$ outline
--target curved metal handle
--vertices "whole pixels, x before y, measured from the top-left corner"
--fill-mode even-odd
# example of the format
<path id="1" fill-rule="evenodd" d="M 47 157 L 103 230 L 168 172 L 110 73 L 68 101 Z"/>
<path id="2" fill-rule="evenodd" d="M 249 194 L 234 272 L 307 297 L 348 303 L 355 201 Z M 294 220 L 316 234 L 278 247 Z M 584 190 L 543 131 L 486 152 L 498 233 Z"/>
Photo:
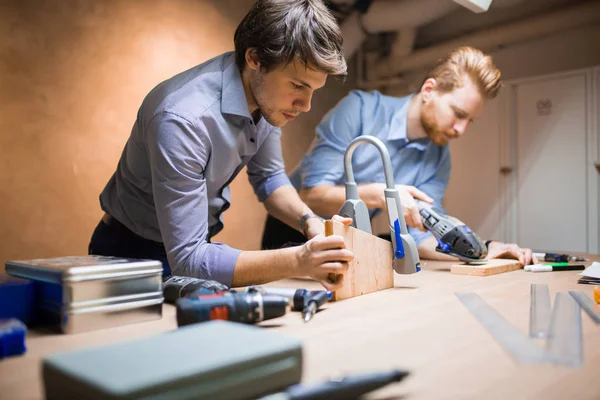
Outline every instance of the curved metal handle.
<path id="1" fill-rule="evenodd" d="M 393 171 L 388 151 L 383 142 L 375 137 L 366 135 L 364 136 L 360 136 L 351 141 L 345 153 L 344 162 L 344 166 L 347 183 L 355 183 L 352 166 L 352 156 L 355 149 L 362 143 L 369 143 L 375 146 L 380 153 L 383 162 L 386 185 L 389 189 L 395 189 L 395 182 L 393 176 Z"/>

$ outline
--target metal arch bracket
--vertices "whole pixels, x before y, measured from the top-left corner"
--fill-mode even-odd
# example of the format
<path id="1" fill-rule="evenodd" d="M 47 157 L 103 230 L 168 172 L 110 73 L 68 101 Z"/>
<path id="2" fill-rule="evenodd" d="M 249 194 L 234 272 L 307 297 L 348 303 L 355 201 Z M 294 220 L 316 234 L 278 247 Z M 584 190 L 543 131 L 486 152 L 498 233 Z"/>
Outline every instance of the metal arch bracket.
<path id="1" fill-rule="evenodd" d="M 346 150 L 344 160 L 346 199 L 339 213 L 343 216 L 352 218 L 354 227 L 372 234 L 368 209 L 366 205 L 359 197 L 357 185 L 355 181 L 352 166 L 352 156 L 355 149 L 361 144 L 368 143 L 373 145 L 378 149 L 383 163 L 386 185 L 384 193 L 387 208 L 388 224 L 393 246 L 393 269 L 400 274 L 410 274 L 420 271 L 420 261 L 416 244 L 413 238 L 409 235 L 403 215 L 401 202 L 398 191 L 395 186 L 390 157 L 387 149 L 381 140 L 368 135 L 358 137 L 351 141 Z"/>

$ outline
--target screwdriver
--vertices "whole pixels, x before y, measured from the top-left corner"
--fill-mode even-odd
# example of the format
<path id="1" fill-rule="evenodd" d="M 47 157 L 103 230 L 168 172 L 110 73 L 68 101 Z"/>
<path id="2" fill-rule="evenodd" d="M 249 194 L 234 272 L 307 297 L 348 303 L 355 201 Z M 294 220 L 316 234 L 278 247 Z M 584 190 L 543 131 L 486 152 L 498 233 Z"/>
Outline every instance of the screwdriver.
<path id="1" fill-rule="evenodd" d="M 191 295 L 187 298 L 178 299 L 176 314 L 178 326 L 182 326 L 214 320 L 225 320 L 251 324 L 283 316 L 289 308 L 289 300 L 285 297 L 273 295 L 264 295 L 258 292 L 246 292 L 240 293 L 222 292 L 211 294 L 202 294 L 198 296 Z"/>
<path id="2" fill-rule="evenodd" d="M 320 291 L 309 291 L 306 296 L 305 301 L 305 306 L 302 312 L 303 317 L 305 322 L 308 322 L 322 305 L 328 301 L 332 297 L 332 293 L 329 291 L 322 290 Z"/>
<path id="3" fill-rule="evenodd" d="M 259 292 L 263 294 L 278 295 L 288 298 L 292 306 L 291 310 L 296 311 L 301 311 L 305 322 L 308 322 L 321 306 L 332 297 L 332 291 L 321 290 L 309 291 L 305 289 L 283 288 L 264 287 L 256 286 L 251 286 L 246 290 L 252 292 Z"/>

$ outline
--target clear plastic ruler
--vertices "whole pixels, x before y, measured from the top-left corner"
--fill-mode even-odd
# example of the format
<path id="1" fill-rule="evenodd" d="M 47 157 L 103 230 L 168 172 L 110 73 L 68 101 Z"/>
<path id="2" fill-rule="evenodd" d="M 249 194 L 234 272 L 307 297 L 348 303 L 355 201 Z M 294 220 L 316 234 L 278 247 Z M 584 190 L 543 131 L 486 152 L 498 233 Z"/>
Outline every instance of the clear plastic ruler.
<path id="1" fill-rule="evenodd" d="M 504 349 L 512 355 L 515 359 L 521 363 L 528 364 L 544 362 L 546 358 L 544 349 L 537 343 L 535 339 L 530 338 L 512 325 L 501 315 L 476 294 L 471 292 L 466 293 L 456 293 L 456 295 L 463 304 Z"/>
<path id="2" fill-rule="evenodd" d="M 547 362 L 559 363 L 571 367 L 580 367 L 583 363 L 583 354 L 581 312 L 580 307 L 572 296 L 565 292 L 560 292 L 556 294 L 550 329 L 550 337 L 546 344 L 546 350 Z"/>
<path id="3" fill-rule="evenodd" d="M 583 309 L 592 319 L 596 324 L 600 324 L 600 311 L 593 301 L 584 293 L 580 291 L 570 291 L 569 293 L 579 304 Z"/>
<path id="4" fill-rule="evenodd" d="M 534 338 L 539 338 L 544 339 L 548 337 L 550 327 L 551 311 L 550 297 L 548 285 L 544 284 L 532 284 L 531 287 L 530 314 L 530 336 Z"/>
<path id="5" fill-rule="evenodd" d="M 583 347 L 581 313 L 578 302 L 587 304 L 588 309 L 594 310 L 590 299 L 583 294 L 556 293 L 554 308 L 551 308 L 549 290 L 546 284 L 532 284 L 531 289 L 530 322 L 530 335 L 528 336 L 512 325 L 501 315 L 475 293 L 455 293 L 458 298 L 469 311 L 503 348 L 519 362 L 524 364 L 541 363 L 548 363 L 559 364 L 571 367 L 580 367 L 583 363 Z M 537 338 L 546 338 L 545 346 L 541 346 Z"/>

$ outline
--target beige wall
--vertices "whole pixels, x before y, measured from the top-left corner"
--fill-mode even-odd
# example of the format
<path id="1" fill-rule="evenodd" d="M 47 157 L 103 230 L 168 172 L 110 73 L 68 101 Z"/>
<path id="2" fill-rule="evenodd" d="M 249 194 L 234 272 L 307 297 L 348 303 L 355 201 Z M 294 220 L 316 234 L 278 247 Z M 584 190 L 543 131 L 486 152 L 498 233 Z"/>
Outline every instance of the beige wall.
<path id="1" fill-rule="evenodd" d="M 595 66 L 600 66 L 600 23 L 560 32 L 537 39 L 513 45 L 491 52 L 496 65 L 502 70 L 504 80 L 509 80 L 559 72 Z"/>
<path id="2" fill-rule="evenodd" d="M 133 1 L 106 0 L 100 1 L 78 0 L 45 1 L 41 0 L 4 0 L 0 6 L 0 168 L 0 270 L 4 267 L 4 260 L 86 253 L 90 235 L 101 215 L 97 197 L 114 169 L 135 118 L 137 109 L 146 93 L 160 81 L 233 48 L 233 34 L 237 25 L 252 4 L 253 0 L 155 0 Z M 241 249 L 258 248 L 264 214 L 243 174 L 233 184 L 233 205 L 225 216 L 227 229 L 217 238 Z M 287 159 L 297 162 L 313 136 L 314 125 L 324 113 L 348 88 L 335 84 L 322 91 L 310 116 L 304 116 L 284 130 L 284 152 Z"/>

